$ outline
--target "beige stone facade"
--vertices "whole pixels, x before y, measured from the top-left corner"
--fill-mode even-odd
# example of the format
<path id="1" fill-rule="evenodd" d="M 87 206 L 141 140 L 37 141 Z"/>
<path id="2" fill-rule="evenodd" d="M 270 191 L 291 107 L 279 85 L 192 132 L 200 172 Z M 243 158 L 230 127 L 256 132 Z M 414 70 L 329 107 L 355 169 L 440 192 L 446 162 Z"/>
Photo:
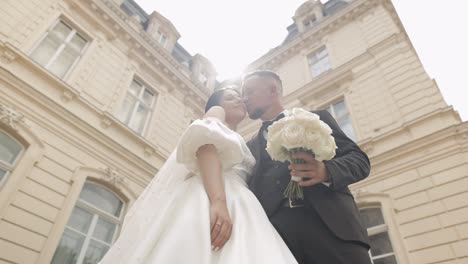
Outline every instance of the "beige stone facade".
<path id="1" fill-rule="evenodd" d="M 75 241 L 81 241 L 75 261 L 91 260 L 117 237 L 125 213 L 169 155 L 183 130 L 192 120 L 201 116 L 207 96 L 215 86 L 216 69 L 200 54 L 192 56 L 177 41 L 180 35 L 170 21 L 155 11 L 148 15 L 131 0 L 5 0 L 0 7 L 0 146 L 5 155 L 0 153 L 0 263 L 56 263 L 70 254 L 56 249 Z M 269 69 L 277 71 L 282 77 L 285 89 L 285 103 L 288 107 L 323 108 L 329 109 L 349 136 L 355 139 L 371 158 L 372 171 L 369 179 L 351 186 L 368 225 L 368 230 L 381 252 L 370 252 L 375 262 L 387 260 L 391 263 L 468 263 L 468 124 L 461 121 L 457 113 L 445 103 L 436 84 L 425 72 L 390 0 L 361 0 L 347 1 L 331 0 L 324 4 L 309 0 L 298 8 L 288 29 L 289 34 L 283 43 L 250 65 L 249 69 Z M 248 138 L 255 132 L 258 124 L 246 121 L 240 132 Z M 86 223 L 84 216 L 90 216 L 89 226 L 78 226 L 74 219 Z"/>
<path id="2" fill-rule="evenodd" d="M 95 220 L 99 219 L 94 228 L 96 233 L 107 225 L 106 233 L 111 239 L 101 238 L 111 244 L 117 235 L 126 211 L 152 178 L 176 145 L 178 138 L 192 120 L 202 115 L 204 103 L 215 84 L 214 69 L 210 62 L 201 55 L 192 56 L 176 42 L 180 35 L 169 21 L 156 12 L 148 15 L 140 10 L 132 1 L 104 1 L 8 0 L 1 3 L 0 12 L 0 136 L 1 143 L 0 158 L 0 263 L 50 263 L 67 226 L 71 226 L 71 215 L 82 211 L 74 211 L 84 186 L 97 197 L 107 198 L 103 202 L 117 202 L 119 214 L 106 215 L 106 207 L 93 207 L 94 201 L 80 202 L 80 208 L 92 214 Z M 83 247 L 95 245 L 91 238 Z"/>

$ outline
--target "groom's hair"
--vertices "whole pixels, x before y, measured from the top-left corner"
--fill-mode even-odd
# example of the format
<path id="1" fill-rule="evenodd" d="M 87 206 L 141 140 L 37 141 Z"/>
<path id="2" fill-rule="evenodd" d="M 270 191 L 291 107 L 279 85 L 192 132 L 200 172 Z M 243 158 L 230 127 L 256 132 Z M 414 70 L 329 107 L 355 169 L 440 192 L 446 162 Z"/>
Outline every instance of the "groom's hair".
<path id="1" fill-rule="evenodd" d="M 276 73 L 272 71 L 266 70 L 258 70 L 246 74 L 243 78 L 243 82 L 253 77 L 258 77 L 269 78 L 276 82 L 277 84 L 277 88 L 281 96 L 283 92 L 283 88 L 282 81 L 279 75 Z"/>
<path id="2" fill-rule="evenodd" d="M 208 112 L 209 109 L 214 106 L 220 106 L 221 101 L 226 90 L 232 90 L 236 92 L 237 93 L 239 93 L 237 86 L 233 85 L 228 85 L 230 86 L 223 87 L 214 91 L 209 98 L 206 104 L 205 109 L 205 113 Z"/>

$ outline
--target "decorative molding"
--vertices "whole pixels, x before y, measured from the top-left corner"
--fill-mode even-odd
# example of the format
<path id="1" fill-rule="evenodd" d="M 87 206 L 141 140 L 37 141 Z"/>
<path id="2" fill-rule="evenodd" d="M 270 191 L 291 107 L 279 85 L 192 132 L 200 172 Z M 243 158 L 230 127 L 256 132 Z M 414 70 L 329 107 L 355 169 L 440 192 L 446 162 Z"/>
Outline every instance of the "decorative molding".
<path id="1" fill-rule="evenodd" d="M 374 145 L 373 142 L 367 142 L 365 143 L 360 145 L 360 146 L 366 154 L 370 155 L 374 149 Z"/>
<path id="2" fill-rule="evenodd" d="M 17 55 L 12 51 L 8 49 L 4 49 L 1 53 L 0 57 L 0 61 L 6 64 L 8 64 L 10 63 L 17 58 Z"/>
<path id="3" fill-rule="evenodd" d="M 81 133 L 87 138 L 94 139 L 107 148 L 110 152 L 105 152 L 99 149 L 96 149 L 86 143 L 79 140 L 74 134 L 51 122 L 41 114 L 33 111 L 28 111 L 28 115 L 25 121 L 34 120 L 34 123 L 54 133 L 78 148 L 94 159 L 109 162 L 107 153 L 118 153 L 128 161 L 131 166 L 135 166 L 141 169 L 141 175 L 153 175 L 156 168 L 154 164 L 154 160 L 161 161 L 166 160 L 170 153 L 162 149 L 155 154 L 151 161 L 145 159 L 142 153 L 137 153 L 137 146 L 153 145 L 153 143 L 135 133 L 106 112 L 103 113 L 92 105 L 79 98 L 82 109 L 86 111 L 90 110 L 93 114 L 90 120 L 85 120 L 69 111 L 59 104 L 52 103 L 48 97 L 17 76 L 0 67 L 0 78 L 7 83 L 11 87 L 21 93 L 27 98 L 34 100 L 42 106 L 44 110 L 62 118 L 66 124 L 75 128 L 74 132 Z M 120 137 L 112 137 L 99 128 L 101 118 L 106 115 L 112 122 L 111 133 Z M 146 180 L 141 176 L 136 176 L 135 178 L 143 188 Z M 118 140 L 123 137 L 128 138 L 128 142 L 124 144 Z M 19 128 L 28 128 L 28 123 L 22 124 Z M 131 173 L 124 168 L 126 176 Z M 89 122 L 91 120 L 98 120 L 98 122 Z"/>
<path id="4" fill-rule="evenodd" d="M 145 157 L 149 157 L 155 154 L 156 152 L 156 150 L 157 149 L 160 149 L 156 147 L 156 149 L 151 146 L 145 146 L 144 149 L 144 153 Z"/>
<path id="5" fill-rule="evenodd" d="M 125 177 L 121 175 L 119 171 L 117 169 L 110 167 L 108 167 L 104 169 L 104 181 L 105 181 L 115 186 L 120 183 L 121 184 L 123 184 L 125 181 Z"/>
<path id="6" fill-rule="evenodd" d="M 112 120 L 106 115 L 108 114 L 104 115 L 103 115 L 101 119 L 101 127 L 103 127 L 105 129 L 109 128 L 112 124 Z"/>
<path id="7" fill-rule="evenodd" d="M 5 54 L 5 52 L 9 54 L 7 60 L 11 62 L 12 59 L 17 59 L 24 63 L 29 67 L 31 67 L 45 75 L 46 77 L 59 84 L 63 87 L 63 91 L 61 97 L 62 101 L 67 102 L 75 98 L 79 97 L 80 93 L 76 89 L 65 82 L 61 79 L 52 74 L 47 70 L 36 63 L 28 56 L 8 42 L 4 42 L 0 41 L 0 60 L 4 60 L 1 54 Z"/>
<path id="8" fill-rule="evenodd" d="M 2 104 L 0 104 L 0 122 L 4 123 L 5 124 L 9 127 L 15 130 L 17 130 L 17 126 L 20 124 L 24 124 L 24 116 L 15 109 Z"/>
<path id="9" fill-rule="evenodd" d="M 81 9 L 92 12 L 93 17 L 98 18 L 102 18 L 106 29 L 106 35 L 112 35 L 109 39 L 120 38 L 130 46 L 133 46 L 129 54 L 130 57 L 135 57 L 138 53 L 138 57 L 144 62 L 142 63 L 150 65 L 151 69 L 159 73 L 161 78 L 164 78 L 167 82 L 184 83 L 185 91 L 181 85 L 177 85 L 175 89 L 179 89 L 184 93 L 188 90 L 193 91 L 196 96 L 205 99 L 209 92 L 198 88 L 183 70 L 184 68 L 171 54 L 168 50 L 163 48 L 149 33 L 140 28 L 135 29 L 129 21 L 130 17 L 122 11 L 120 7 L 113 0 L 103 0 L 99 1 L 85 0 L 80 1 L 76 0 L 65 0 L 68 2 L 72 2 L 79 6 Z M 166 70 L 157 67 L 167 67 Z M 119 31 L 117 33 L 109 31 Z M 106 20 L 104 16 L 108 17 Z"/>
<path id="10" fill-rule="evenodd" d="M 369 203 L 369 199 L 372 203 L 382 203 L 382 200 L 389 199 L 390 199 L 390 195 L 386 193 L 376 193 L 367 191 L 362 188 L 358 188 L 360 189 L 353 190 L 352 193 L 357 204 L 361 205 L 364 204 Z"/>
<path id="11" fill-rule="evenodd" d="M 67 102 L 69 102 L 78 96 L 74 93 L 68 90 L 64 90 L 62 95 L 61 97 L 62 101 L 66 103 Z"/>
<path id="12" fill-rule="evenodd" d="M 287 95 L 285 102 L 298 99 L 304 105 L 310 104 L 312 102 L 320 98 L 319 94 L 320 95 L 331 92 L 338 93 L 340 89 L 330 89 L 330 87 L 346 87 L 345 84 L 353 81 L 354 76 L 351 68 L 347 64 L 332 70 L 308 82 L 303 86 L 299 88 Z M 315 102 L 317 104 L 319 103 Z"/>

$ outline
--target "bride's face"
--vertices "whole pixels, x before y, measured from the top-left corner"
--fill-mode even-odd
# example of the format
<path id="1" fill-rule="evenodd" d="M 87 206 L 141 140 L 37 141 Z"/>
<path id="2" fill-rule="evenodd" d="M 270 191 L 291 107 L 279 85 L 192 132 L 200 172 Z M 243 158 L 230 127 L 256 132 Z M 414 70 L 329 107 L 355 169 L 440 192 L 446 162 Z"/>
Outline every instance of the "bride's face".
<path id="1" fill-rule="evenodd" d="M 223 97 L 220 106 L 224 108 L 226 115 L 226 121 L 232 123 L 236 125 L 242 121 L 245 118 L 246 114 L 246 108 L 239 93 L 234 90 L 233 90 L 227 89 L 229 90 L 224 91 Z"/>

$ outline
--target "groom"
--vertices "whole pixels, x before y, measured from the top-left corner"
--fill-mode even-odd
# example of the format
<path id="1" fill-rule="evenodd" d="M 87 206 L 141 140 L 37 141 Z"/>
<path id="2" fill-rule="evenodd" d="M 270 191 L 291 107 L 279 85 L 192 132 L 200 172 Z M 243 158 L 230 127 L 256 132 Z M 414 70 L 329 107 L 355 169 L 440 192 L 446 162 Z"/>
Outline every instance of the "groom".
<path id="1" fill-rule="evenodd" d="M 264 208 L 272 223 L 283 238 L 300 264 L 371 264 L 368 253 L 369 243 L 366 230 L 361 226 L 358 210 L 348 186 L 367 177 L 370 170 L 370 163 L 366 154 L 350 139 L 345 135 L 331 115 L 325 110 L 313 112 L 332 129 L 337 146 L 336 155 L 332 160 L 321 162 L 315 160 L 313 156 L 307 153 L 297 153 L 296 158 L 301 158 L 305 160 L 306 164 L 289 164 L 273 161 L 265 150 L 268 127 L 274 121 L 288 115 L 281 102 L 282 92 L 282 83 L 280 78 L 276 73 L 269 71 L 256 71 L 246 75 L 243 80 L 243 98 L 246 104 L 250 119 L 260 119 L 264 122 L 255 137 L 247 143 L 257 162 L 249 184 L 251 189 L 255 194 Z M 291 179 L 291 175 L 303 177 L 304 200 L 290 200 L 284 198 L 283 192 Z"/>

